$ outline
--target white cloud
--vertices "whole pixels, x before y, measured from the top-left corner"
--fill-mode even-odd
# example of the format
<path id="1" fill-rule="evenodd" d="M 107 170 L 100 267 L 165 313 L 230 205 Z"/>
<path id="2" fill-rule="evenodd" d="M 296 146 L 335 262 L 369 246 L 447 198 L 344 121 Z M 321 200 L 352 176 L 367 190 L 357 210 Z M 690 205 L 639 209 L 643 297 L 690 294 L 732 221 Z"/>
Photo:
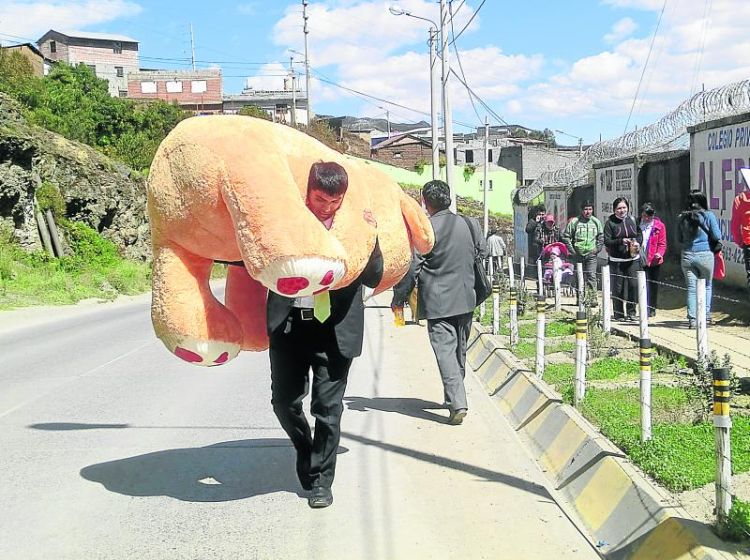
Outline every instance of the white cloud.
<path id="1" fill-rule="evenodd" d="M 122 17 L 137 15 L 143 10 L 139 4 L 125 0 L 49 0 L 45 2 L 10 0 L 5 0 L 0 5 L 0 17 L 3 33 L 16 36 L 18 41 L 35 41 L 50 29 L 77 30 L 112 21 Z M 0 38 L 6 40 L 16 38 L 3 35 Z"/>
<path id="2" fill-rule="evenodd" d="M 280 63 L 272 63 L 264 65 L 260 68 L 255 76 L 247 78 L 246 83 L 246 87 L 251 87 L 257 90 L 280 90 L 284 89 L 284 81 L 289 75 L 289 69 Z"/>
<path id="3" fill-rule="evenodd" d="M 625 17 L 616 22 L 609 33 L 604 36 L 604 40 L 608 43 L 616 43 L 630 36 L 638 27 L 635 21 L 629 17 Z"/>
<path id="4" fill-rule="evenodd" d="M 257 13 L 258 4 L 257 0 L 252 2 L 247 2 L 243 4 L 238 5 L 236 9 L 238 13 L 249 16 L 254 15 Z"/>

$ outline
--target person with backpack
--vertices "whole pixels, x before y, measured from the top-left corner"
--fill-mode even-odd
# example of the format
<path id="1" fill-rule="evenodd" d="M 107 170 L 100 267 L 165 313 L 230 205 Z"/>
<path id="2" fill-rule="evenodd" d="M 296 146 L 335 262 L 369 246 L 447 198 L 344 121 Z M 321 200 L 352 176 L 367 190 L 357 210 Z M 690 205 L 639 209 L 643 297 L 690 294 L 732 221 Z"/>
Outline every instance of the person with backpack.
<path id="1" fill-rule="evenodd" d="M 687 285 L 687 308 L 688 328 L 692 329 L 696 328 L 697 286 L 697 279 L 706 279 L 706 316 L 707 324 L 711 324 L 712 281 L 714 270 L 714 253 L 721 251 L 721 233 L 718 221 L 715 215 L 708 211 L 706 195 L 698 190 L 692 190 L 688 196 L 685 210 L 679 215 L 677 232 L 678 236 L 678 242 L 682 249 L 681 266 Z"/>
<path id="2" fill-rule="evenodd" d="M 593 215 L 594 205 L 590 200 L 585 200 L 580 205 L 581 212 L 579 216 L 569 221 L 563 233 L 562 240 L 568 250 L 572 260 L 582 263 L 586 288 L 587 291 L 595 293 L 597 288 L 597 256 L 604 244 L 603 226 L 600 220 Z M 596 298 L 592 298 L 592 305 L 597 306 Z"/>

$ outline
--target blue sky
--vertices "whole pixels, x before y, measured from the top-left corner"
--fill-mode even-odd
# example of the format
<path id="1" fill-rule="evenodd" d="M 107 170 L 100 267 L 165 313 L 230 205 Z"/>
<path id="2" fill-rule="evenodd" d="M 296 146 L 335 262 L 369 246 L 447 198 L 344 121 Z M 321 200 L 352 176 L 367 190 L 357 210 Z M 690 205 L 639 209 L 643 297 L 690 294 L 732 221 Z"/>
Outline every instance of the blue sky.
<path id="1" fill-rule="evenodd" d="M 456 34 L 479 11 L 456 43 L 468 85 L 506 122 L 565 131 L 571 136 L 558 135 L 559 142 L 574 144 L 578 135 L 587 142 L 620 136 L 625 130 L 655 121 L 705 84 L 707 89 L 750 77 L 750 32 L 736 22 L 750 22 L 750 2 L 744 0 L 499 0 L 454 0 Z M 222 67 L 225 93 L 238 93 L 248 80 L 256 88 L 280 88 L 292 49 L 303 51 L 301 0 L 159 2 L 154 0 L 4 0 L 0 6 L 0 39 L 5 43 L 37 38 L 51 28 L 127 34 L 139 40 L 142 68 L 188 68 L 190 55 L 189 25 L 193 24 L 198 67 Z M 395 122 L 422 120 L 429 109 L 427 22 L 388 13 L 388 6 L 397 6 L 416 15 L 438 20 L 438 3 L 431 0 L 309 0 L 311 65 L 316 73 L 311 90 L 316 113 L 384 116 L 387 109 Z M 480 107 L 476 116 L 465 89 L 455 79 L 451 88 L 457 133 L 483 122 L 486 111 Z M 403 105 L 413 111 L 352 94 L 332 84 L 321 82 L 319 78 Z M 451 51 L 452 64 L 457 67 L 456 53 Z M 650 61 L 641 79 L 647 56 Z"/>

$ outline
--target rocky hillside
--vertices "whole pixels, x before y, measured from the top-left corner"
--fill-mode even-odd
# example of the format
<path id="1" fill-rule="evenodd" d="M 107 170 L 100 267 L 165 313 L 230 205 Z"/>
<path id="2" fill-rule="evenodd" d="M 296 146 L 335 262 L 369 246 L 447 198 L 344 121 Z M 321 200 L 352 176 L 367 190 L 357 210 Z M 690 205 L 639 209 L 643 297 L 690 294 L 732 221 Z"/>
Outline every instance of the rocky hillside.
<path id="1" fill-rule="evenodd" d="M 130 258 L 146 259 L 150 253 L 150 234 L 145 209 L 146 201 L 145 180 L 126 166 L 105 156 L 88 146 L 67 139 L 27 122 L 18 104 L 0 92 L 0 221 L 11 226 L 17 239 L 26 249 L 42 248 L 35 220 L 34 203 L 36 190 L 44 183 L 49 183 L 58 189 L 64 201 L 66 217 L 71 220 L 84 222 L 115 243 L 123 255 Z"/>

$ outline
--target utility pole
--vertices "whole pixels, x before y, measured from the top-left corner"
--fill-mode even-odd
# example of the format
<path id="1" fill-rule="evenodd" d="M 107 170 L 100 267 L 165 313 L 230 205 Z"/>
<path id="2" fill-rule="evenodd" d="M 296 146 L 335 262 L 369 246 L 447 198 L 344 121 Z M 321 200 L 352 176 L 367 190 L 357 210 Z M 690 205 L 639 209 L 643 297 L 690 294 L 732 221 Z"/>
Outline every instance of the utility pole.
<path id="1" fill-rule="evenodd" d="M 456 214 L 456 195 L 454 185 L 453 173 L 454 161 L 453 146 L 452 123 L 452 115 L 450 103 L 449 86 L 450 68 L 448 38 L 446 27 L 448 15 L 446 0 L 440 0 L 440 21 L 441 27 L 440 31 L 442 64 L 442 85 L 443 107 L 443 114 L 446 160 L 446 181 L 449 186 L 451 201 L 450 210 Z"/>
<path id="2" fill-rule="evenodd" d="M 438 111 L 440 90 L 437 83 L 439 79 L 437 61 L 437 47 L 438 33 L 437 29 L 431 27 L 429 31 L 430 59 L 430 80 L 431 102 L 431 135 L 432 145 L 431 149 L 432 155 L 432 180 L 439 179 L 440 175 L 439 158 L 439 130 Z"/>
<path id="3" fill-rule="evenodd" d="M 196 70 L 195 61 L 195 50 L 194 41 L 193 26 L 191 22 L 190 24 L 190 30 L 191 52 L 191 58 L 192 70 L 194 71 Z"/>
<path id="4" fill-rule="evenodd" d="M 484 133 L 484 159 L 483 182 L 483 231 L 486 239 L 488 232 L 488 208 L 487 201 L 488 179 L 488 173 L 489 159 L 488 155 L 489 135 L 489 123 L 487 115 L 485 118 Z"/>
<path id="5" fill-rule="evenodd" d="M 582 156 L 582 143 L 583 139 L 581 138 L 578 139 L 579 149 L 579 157 Z"/>
<path id="6" fill-rule="evenodd" d="M 310 76 L 310 71 L 308 51 L 308 36 L 309 32 L 308 27 L 308 17 L 307 12 L 308 0 L 302 0 L 303 9 L 304 33 L 304 53 L 305 59 L 306 81 L 307 106 L 308 124 L 312 122 L 314 115 L 311 99 Z"/>
<path id="7" fill-rule="evenodd" d="M 297 123 L 296 114 L 296 78 L 294 69 L 293 64 L 293 57 L 290 57 L 291 86 L 292 90 L 292 97 L 291 120 L 292 127 L 296 127 Z"/>
<path id="8" fill-rule="evenodd" d="M 386 110 L 387 130 L 387 134 L 389 139 L 391 136 L 391 125 L 389 115 L 389 110 Z"/>

